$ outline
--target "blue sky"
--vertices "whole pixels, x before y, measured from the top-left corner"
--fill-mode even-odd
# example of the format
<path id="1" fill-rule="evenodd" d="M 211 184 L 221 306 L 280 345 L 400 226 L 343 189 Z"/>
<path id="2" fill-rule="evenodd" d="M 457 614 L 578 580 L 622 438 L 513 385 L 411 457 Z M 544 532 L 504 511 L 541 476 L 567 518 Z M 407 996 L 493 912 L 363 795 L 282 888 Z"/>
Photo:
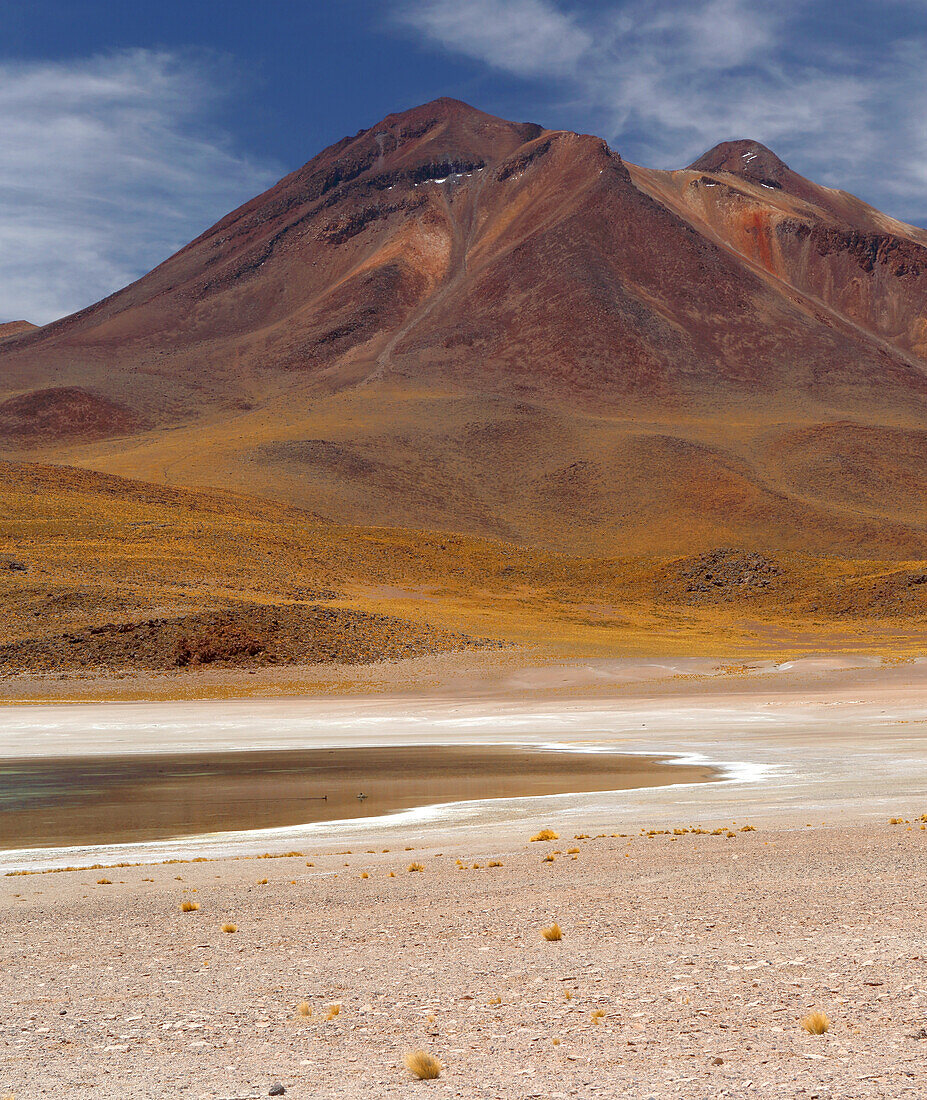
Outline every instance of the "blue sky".
<path id="1" fill-rule="evenodd" d="M 659 167 L 680 167 L 719 140 L 749 136 L 770 145 L 797 170 L 823 183 L 848 189 L 897 217 L 927 226 L 927 0 L 848 0 L 838 3 L 797 0 L 597 0 L 264 0 L 185 0 L 0 0 L 0 320 L 24 317 L 41 323 L 92 302 L 139 276 L 234 207 L 339 138 L 398 110 L 447 94 L 506 117 L 600 134 L 630 160 Z"/>

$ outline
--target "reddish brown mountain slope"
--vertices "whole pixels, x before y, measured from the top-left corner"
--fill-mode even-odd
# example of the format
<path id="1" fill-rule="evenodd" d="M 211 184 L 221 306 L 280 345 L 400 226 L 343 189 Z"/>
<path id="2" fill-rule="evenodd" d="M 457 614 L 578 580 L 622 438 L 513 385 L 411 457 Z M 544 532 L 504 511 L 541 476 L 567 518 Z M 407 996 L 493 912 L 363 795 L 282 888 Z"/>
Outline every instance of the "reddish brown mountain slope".
<path id="1" fill-rule="evenodd" d="M 20 335 L 26 332 L 35 330 L 38 326 L 24 320 L 15 320 L 17 321 L 4 322 L 0 323 L 0 340 L 13 336 Z"/>
<path id="2" fill-rule="evenodd" d="M 681 172 L 663 173 L 634 168 L 636 182 L 672 207 L 701 232 L 717 237 L 756 267 L 802 293 L 810 301 L 819 301 L 840 318 L 922 360 L 927 353 L 927 232 L 893 220 L 849 194 L 817 185 L 794 172 L 769 150 L 757 142 L 735 141 L 717 146 Z"/>
<path id="3" fill-rule="evenodd" d="M 587 552 L 645 553 L 733 543 L 913 557 L 924 549 L 927 524 L 919 471 L 908 467 L 927 427 L 927 238 L 846 195 L 807 182 L 756 143 L 727 143 L 682 172 L 653 172 L 626 164 L 598 138 L 495 119 L 454 100 L 438 100 L 346 138 L 228 217 L 140 281 L 80 314 L 5 341 L 0 351 L 2 389 L 20 419 L 0 431 L 8 457 L 28 453 L 154 480 L 232 486 L 297 502 L 334 519 L 461 530 Z M 29 403 L 78 392 L 97 405 L 109 442 L 76 442 L 28 424 Z"/>

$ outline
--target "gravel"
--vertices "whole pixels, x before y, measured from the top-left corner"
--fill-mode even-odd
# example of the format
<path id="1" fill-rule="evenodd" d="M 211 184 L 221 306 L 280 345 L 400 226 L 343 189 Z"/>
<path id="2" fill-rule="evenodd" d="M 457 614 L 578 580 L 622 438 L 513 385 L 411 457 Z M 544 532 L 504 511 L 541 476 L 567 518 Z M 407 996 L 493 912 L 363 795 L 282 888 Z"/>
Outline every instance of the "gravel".
<path id="1" fill-rule="evenodd" d="M 412 1089 L 449 1097 L 560 1100 L 565 1097 L 669 1097 L 914 1098 L 927 1091 L 926 1044 L 917 1038 L 927 1022 L 927 963 L 922 870 L 927 839 L 911 810 L 912 824 L 766 830 L 745 833 L 573 838 L 572 831 L 545 845 L 499 828 L 492 847 L 307 853 L 302 856 L 106 869 L 112 885 L 98 885 L 99 870 L 0 878 L 0 1096 L 230 1099 L 283 1094 L 298 1098 L 408 1097 Z M 438 1081 L 416 1083 L 403 1065 L 404 1054 L 422 1048 L 446 1065 Z M 806 1034 L 798 1021 L 812 1010 L 825 1011 L 833 1025 L 825 1036 Z M 539 929 L 557 920 L 564 940 L 547 943 Z M 184 898 L 200 902 L 198 912 L 181 913 Z M 220 933 L 227 920 L 238 925 L 237 936 Z M 424 873 L 407 873 L 412 861 L 424 864 Z"/>

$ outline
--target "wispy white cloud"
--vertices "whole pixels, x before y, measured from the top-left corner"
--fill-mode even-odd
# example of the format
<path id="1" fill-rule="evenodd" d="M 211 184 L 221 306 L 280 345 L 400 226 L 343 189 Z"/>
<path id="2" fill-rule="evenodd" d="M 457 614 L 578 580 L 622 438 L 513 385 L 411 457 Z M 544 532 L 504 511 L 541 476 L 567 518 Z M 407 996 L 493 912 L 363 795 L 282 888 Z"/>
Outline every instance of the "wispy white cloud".
<path id="1" fill-rule="evenodd" d="M 532 76 L 540 69 L 552 75 L 570 74 L 594 44 L 590 33 L 578 25 L 572 17 L 545 0 L 470 0 L 464 3 L 413 3 L 400 8 L 400 17 L 439 45 L 452 44 L 457 51 L 519 75 Z"/>
<path id="2" fill-rule="evenodd" d="M 852 190 L 900 217 L 927 222 L 927 34 L 908 33 L 888 41 L 875 33 L 871 44 L 858 36 L 852 48 L 819 28 L 809 34 L 807 21 L 814 8 L 799 0 L 772 5 L 763 0 L 624 0 L 583 5 L 560 0 L 406 0 L 395 9 L 398 20 L 431 45 L 474 58 L 495 69 L 538 82 L 560 124 L 596 129 L 630 158 L 661 167 L 680 167 L 720 140 L 747 136 L 768 144 L 800 171 L 826 184 Z"/>
<path id="3" fill-rule="evenodd" d="M 226 75 L 217 61 L 139 50 L 65 63 L 0 63 L 0 320 L 24 318 L 40 324 L 89 304 L 135 279 L 245 199 L 272 183 L 282 172 L 236 153 L 223 135 L 207 125 Z"/>

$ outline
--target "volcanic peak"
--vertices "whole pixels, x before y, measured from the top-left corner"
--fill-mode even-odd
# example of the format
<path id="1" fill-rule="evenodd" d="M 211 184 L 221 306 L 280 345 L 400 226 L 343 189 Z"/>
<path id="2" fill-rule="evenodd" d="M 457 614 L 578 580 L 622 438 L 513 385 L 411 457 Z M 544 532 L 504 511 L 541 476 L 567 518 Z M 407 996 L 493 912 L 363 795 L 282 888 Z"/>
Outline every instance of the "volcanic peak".
<path id="1" fill-rule="evenodd" d="M 715 173 L 725 172 L 764 184 L 768 187 L 781 188 L 791 171 L 787 165 L 765 145 L 751 139 L 739 139 L 718 144 L 687 166 L 689 170 Z"/>

